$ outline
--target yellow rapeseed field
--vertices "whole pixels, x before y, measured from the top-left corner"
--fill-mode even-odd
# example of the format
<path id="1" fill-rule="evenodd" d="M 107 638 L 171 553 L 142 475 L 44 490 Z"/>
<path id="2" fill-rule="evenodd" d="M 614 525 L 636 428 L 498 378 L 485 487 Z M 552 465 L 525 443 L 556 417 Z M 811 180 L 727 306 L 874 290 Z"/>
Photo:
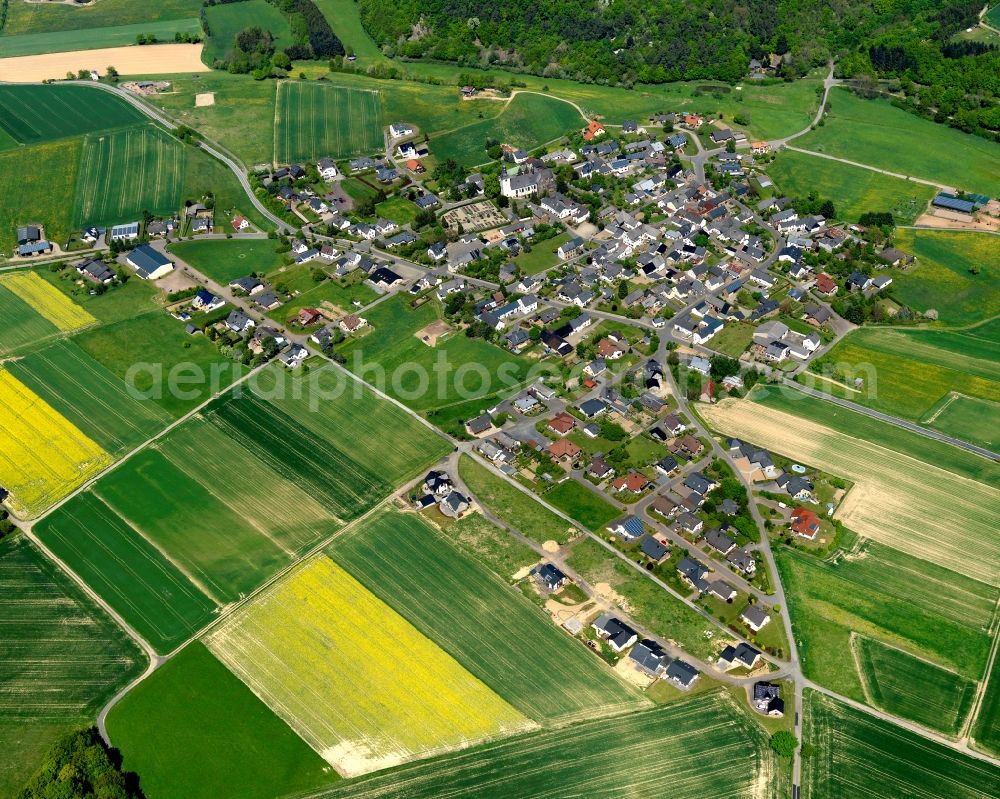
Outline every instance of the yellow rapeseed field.
<path id="1" fill-rule="evenodd" d="M 344 776 L 354 776 L 536 726 L 326 556 L 320 555 L 237 612 L 207 637 L 208 647 L 267 704 Z"/>
<path id="2" fill-rule="evenodd" d="M 62 331 L 73 331 L 93 324 L 96 320 L 92 315 L 34 272 L 14 272 L 0 277 L 0 284 L 9 290 Z"/>
<path id="3" fill-rule="evenodd" d="M 7 371 L 0 369 L 0 485 L 10 492 L 9 503 L 13 511 L 21 517 L 34 516 L 69 493 L 112 462 L 112 457 L 61 415 L 45 401 Z"/>

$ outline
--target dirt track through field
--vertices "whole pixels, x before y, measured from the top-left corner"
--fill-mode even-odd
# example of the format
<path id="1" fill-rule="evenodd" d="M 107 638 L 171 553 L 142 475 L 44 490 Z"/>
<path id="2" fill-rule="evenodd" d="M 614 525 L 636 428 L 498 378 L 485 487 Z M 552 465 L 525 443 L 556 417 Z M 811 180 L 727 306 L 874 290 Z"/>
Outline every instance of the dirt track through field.
<path id="1" fill-rule="evenodd" d="M 96 70 L 103 76 L 108 65 L 114 66 L 120 75 L 166 74 L 188 72 L 204 72 L 207 68 L 201 60 L 202 44 L 189 44 L 174 43 L 170 44 L 106 48 L 16 57 L 0 59 L 0 81 L 19 83 L 32 83 L 50 79 L 65 79 L 68 72 L 76 73 L 80 70 Z"/>
<path id="2" fill-rule="evenodd" d="M 725 400 L 713 406 L 700 406 L 700 412 L 713 428 L 727 435 L 738 436 L 782 454 L 855 482 L 834 516 L 852 531 L 915 556 L 992 585 L 1000 585 L 1000 543 L 992 530 L 1000 510 L 1000 491 L 891 449 L 856 438 L 842 432 L 748 401 Z"/>

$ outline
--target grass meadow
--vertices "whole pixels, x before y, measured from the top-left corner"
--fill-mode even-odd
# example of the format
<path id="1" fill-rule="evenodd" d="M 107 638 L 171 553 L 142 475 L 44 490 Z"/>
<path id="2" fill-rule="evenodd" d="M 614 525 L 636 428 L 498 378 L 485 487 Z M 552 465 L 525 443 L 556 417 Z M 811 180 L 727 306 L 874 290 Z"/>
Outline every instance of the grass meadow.
<path id="1" fill-rule="evenodd" d="M 85 7 L 56 3 L 10 3 L 4 36 L 43 31 L 85 31 L 89 29 L 137 23 L 154 23 L 164 20 L 173 20 L 197 17 L 201 0 L 159 0 L 153 7 L 137 6 L 133 0 L 101 0 Z"/>
<path id="2" fill-rule="evenodd" d="M 72 229 L 73 198 L 82 147 L 81 139 L 56 141 L 0 152 L 0 196 L 4 196 L 4 202 L 0 204 L 0 253 L 11 254 L 16 246 L 16 227 L 25 224 L 40 224 L 44 226 L 46 238 L 56 243 L 65 244 Z M 32 169 L 24 170 L 24 163 L 31 163 Z"/>
<path id="3" fill-rule="evenodd" d="M 996 143 L 935 123 L 894 107 L 886 101 L 861 99 L 845 88 L 833 88 L 829 98 L 831 108 L 824 125 L 795 140 L 795 146 L 824 153 L 895 172 L 941 183 L 961 190 L 984 193 L 993 196 L 1000 194 L 1000 149 Z M 895 145 L 887 148 L 886 141 L 892 141 Z"/>
<path id="4" fill-rule="evenodd" d="M 187 639 L 212 619 L 217 603 L 194 584 L 179 567 L 92 492 L 85 492 L 72 499 L 37 525 L 35 530 L 41 540 L 78 574 L 141 635 L 160 653 L 167 653 Z"/>
<path id="5" fill-rule="evenodd" d="M 723 796 L 733 799 L 773 799 L 780 795 L 775 778 L 777 765 L 760 729 L 725 693 L 717 692 L 685 699 L 663 707 L 608 719 L 600 719 L 471 748 L 455 755 L 414 764 L 335 785 L 315 794 L 315 799 L 377 799 L 390 796 L 404 796 L 408 799 L 439 799 L 445 785 L 449 799 L 509 799 L 513 797 L 640 796 L 646 799 Z"/>
<path id="6" fill-rule="evenodd" d="M 893 273 L 892 295 L 921 313 L 931 308 L 938 312 L 940 323 L 961 328 L 1000 315 L 1000 293 L 990 290 L 1000 279 L 1000 250 L 997 246 L 997 236 L 986 233 L 898 229 L 895 235 L 895 246 L 918 257 L 917 263 L 906 271 Z M 980 271 L 974 275 L 969 270 L 975 267 Z"/>
<path id="7" fill-rule="evenodd" d="M 144 211 L 157 215 L 176 214 L 183 198 L 187 147 L 161 128 L 148 124 L 102 134 L 89 135 L 84 140 L 74 205 L 74 226 L 109 225 L 134 219 Z"/>
<path id="8" fill-rule="evenodd" d="M 617 714 L 643 705 L 641 697 L 612 674 L 596 656 L 555 627 L 544 613 L 491 574 L 473 558 L 459 551 L 438 532 L 415 514 L 384 513 L 334 539 L 326 552 L 380 598 L 526 716 L 541 724 L 562 724 L 572 720 Z"/>
<path id="9" fill-rule="evenodd" d="M 815 754 L 803 759 L 802 794 L 810 799 L 833 799 L 837 797 L 868 797 L 872 799 L 895 799 L 906 796 L 910 799 L 987 799 L 996 795 L 1000 780 L 1000 770 L 994 765 L 972 759 L 959 752 L 840 703 L 811 689 L 805 695 L 803 742 L 815 747 Z"/>
<path id="10" fill-rule="evenodd" d="M 167 412 L 152 401 L 140 401 L 130 395 L 124 382 L 84 352 L 70 339 L 64 339 L 6 365 L 15 377 L 49 403 L 55 409 L 108 452 L 120 453 L 136 446 L 166 426 L 172 420 Z"/>
<path id="11" fill-rule="evenodd" d="M 711 662 L 730 639 L 708 620 L 598 543 L 589 537 L 575 543 L 567 562 L 590 585 L 606 584 L 619 597 L 631 616 L 655 635 L 675 642 L 694 657 Z"/>
<path id="12" fill-rule="evenodd" d="M 990 25 L 996 28 L 1000 28 L 1000 4 L 997 4 L 990 8 L 984 16 L 984 20 Z"/>
<path id="13" fill-rule="evenodd" d="M 530 722 L 412 625 L 326 556 L 318 555 L 249 604 L 234 612 L 208 635 L 205 643 L 217 656 L 342 775 L 355 776 L 530 728 Z"/>
<path id="14" fill-rule="evenodd" d="M 134 45 L 138 34 L 153 34 L 161 41 L 173 41 L 176 32 L 201 35 L 201 28 L 196 8 L 189 18 L 136 23 L 86 29 L 56 30 L 16 35 L 7 35 L 0 38 L 0 49 L 5 57 L 9 57 Z M 104 66 L 94 66 L 104 73 Z"/>
<path id="15" fill-rule="evenodd" d="M 281 82 L 278 87 L 278 95 L 274 126 L 275 158 L 278 162 L 287 163 L 298 160 L 313 160 L 323 157 L 343 158 L 380 151 L 384 146 L 381 98 L 378 92 L 304 82 Z"/>
<path id="16" fill-rule="evenodd" d="M 359 58 L 378 59 L 384 58 L 377 46 L 368 34 L 361 23 L 360 16 L 355 0 L 315 0 L 317 5 L 346 49 L 351 48 Z"/>
<path id="17" fill-rule="evenodd" d="M 478 513 L 466 514 L 463 518 L 442 526 L 440 533 L 480 565 L 485 567 L 504 582 L 512 583 L 520 572 L 538 561 L 539 557 L 535 550 L 498 527 Z"/>
<path id="18" fill-rule="evenodd" d="M 963 678 L 953 672 L 872 639 L 858 635 L 853 642 L 866 694 L 874 706 L 893 714 L 913 721 L 957 738 L 972 704 L 976 689 L 976 681 Z"/>
<path id="19" fill-rule="evenodd" d="M 94 714 L 115 692 L 146 666 L 141 652 L 120 628 L 23 535 L 14 535 L 0 542 L 0 616 L 3 620 L 3 645 L 0 649 L 0 670 L 3 686 L 0 696 L 0 740 L 4 740 L 4 756 L 0 760 L 0 794 L 13 797 L 42 761 L 44 753 L 61 733 L 92 722 Z"/>
<path id="20" fill-rule="evenodd" d="M 112 457 L 7 370 L 0 369 L 0 483 L 10 494 L 7 500 L 8 506 L 21 518 L 33 517 L 77 488 L 112 463 Z"/>
<path id="21" fill-rule="evenodd" d="M 360 464 L 376 473 L 383 482 L 395 486 L 418 474 L 449 452 L 451 447 L 448 441 L 392 403 L 377 396 L 370 389 L 332 366 L 310 371 L 308 382 L 300 377 L 292 377 L 277 367 L 266 369 L 255 377 L 255 388 L 278 409 L 303 427 L 316 440 L 325 441 L 347 453 Z M 281 380 L 288 380 L 288 390 L 280 390 Z"/>
<path id="22" fill-rule="evenodd" d="M 838 219 L 855 223 L 865 211 L 891 211 L 898 224 L 909 224 L 926 209 L 928 203 L 935 193 L 933 188 L 850 165 L 787 150 L 779 154 L 773 164 L 767 167 L 768 173 L 783 194 L 794 197 L 805 197 L 814 190 L 820 198 L 828 198 L 834 201 Z"/>
<path id="23" fill-rule="evenodd" d="M 526 378 L 529 362 L 483 340 L 455 333 L 433 347 L 425 344 L 414 334 L 441 317 L 440 304 L 430 300 L 415 310 L 411 308 L 407 296 L 397 295 L 368 311 L 365 315 L 373 329 L 370 333 L 345 345 L 342 349 L 350 369 L 369 382 L 384 374 L 382 390 L 419 412 L 439 410 L 451 403 L 493 395 L 498 388 L 519 386 Z M 399 369 L 403 364 L 418 364 L 430 379 L 425 383 L 414 369 Z M 462 366 L 470 362 L 483 367 L 467 375 Z M 465 396 L 460 396 L 457 383 L 464 375 Z M 490 375 L 489 381 L 480 379 L 484 372 Z"/>
<path id="24" fill-rule="evenodd" d="M 499 115 L 475 122 L 434 137 L 431 142 L 431 151 L 438 160 L 453 159 L 461 164 L 469 166 L 489 161 L 485 148 L 485 141 L 490 138 L 518 147 L 531 149 L 586 125 L 585 121 L 575 107 L 568 103 L 557 99 L 536 94 L 521 93 L 512 98 Z"/>
<path id="25" fill-rule="evenodd" d="M 578 521 L 592 531 L 599 531 L 614 519 L 623 515 L 622 511 L 574 479 L 570 478 L 560 483 L 544 494 L 544 500 Z"/>
<path id="26" fill-rule="evenodd" d="M 955 673 L 953 685 L 957 690 L 964 680 L 978 680 L 985 666 L 991 641 L 989 631 L 998 590 L 879 544 L 867 541 L 849 551 L 825 560 L 784 547 L 776 551 L 777 564 L 788 599 L 793 627 L 805 672 L 812 680 L 863 703 L 867 699 L 852 641 L 852 632 L 901 651 L 895 670 L 920 669 L 921 657 Z M 885 653 L 879 653 L 879 663 L 885 663 Z"/>
<path id="27" fill-rule="evenodd" d="M 983 400 L 996 400 L 1000 395 L 1000 345 L 952 331 L 880 329 L 855 330 L 817 362 L 820 366 L 832 367 L 845 376 L 845 382 L 852 383 L 855 376 L 862 376 L 868 381 L 861 393 L 849 392 L 849 399 L 863 405 L 904 418 L 929 424 L 947 433 L 952 433 L 947 424 L 950 418 L 956 418 L 974 443 L 991 445 L 1000 426 L 1000 405 L 991 402 L 978 405 L 973 416 L 954 408 L 952 417 L 936 416 L 934 412 L 952 392 Z M 837 391 L 838 387 L 819 380 L 817 384 Z M 866 376 L 873 366 L 875 371 L 875 382 Z"/>
<path id="28" fill-rule="evenodd" d="M 277 252 L 275 243 L 271 240 L 243 239 L 229 240 L 197 240 L 177 242 L 170 246 L 170 252 L 174 254 L 208 277 L 224 285 L 235 279 L 252 274 L 265 274 L 281 267 L 283 263 L 283 255 Z"/>
<path id="29" fill-rule="evenodd" d="M 464 454 L 459 461 L 459 475 L 478 501 L 497 517 L 524 535 L 540 544 L 550 540 L 564 544 L 580 533 L 569 523 L 541 505 L 530 495 L 518 489 Z"/>
<path id="30" fill-rule="evenodd" d="M 292 36 L 287 19 L 277 7 L 263 0 L 247 0 L 243 2 L 209 6 L 205 11 L 211 35 L 207 38 L 202 55 L 203 62 L 211 66 L 215 60 L 224 60 L 233 49 L 236 35 L 247 28 L 258 27 L 271 33 L 274 38 L 275 51 L 281 51 L 293 43 Z"/>
<path id="31" fill-rule="evenodd" d="M 145 117 L 133 107 L 110 93 L 84 86 L 66 85 L 15 85 L 0 86 L 0 124 L 14 139 L 23 144 L 33 144 L 121 127 L 145 121 Z"/>
<path id="32" fill-rule="evenodd" d="M 111 711 L 106 722 L 110 738 L 124 758 L 123 768 L 140 772 L 142 786 L 147 795 L 191 799 L 268 799 L 291 792 L 304 792 L 335 781 L 337 775 L 320 757 L 199 642 L 193 642 L 126 695 Z M 207 755 L 193 757 L 192 751 Z"/>

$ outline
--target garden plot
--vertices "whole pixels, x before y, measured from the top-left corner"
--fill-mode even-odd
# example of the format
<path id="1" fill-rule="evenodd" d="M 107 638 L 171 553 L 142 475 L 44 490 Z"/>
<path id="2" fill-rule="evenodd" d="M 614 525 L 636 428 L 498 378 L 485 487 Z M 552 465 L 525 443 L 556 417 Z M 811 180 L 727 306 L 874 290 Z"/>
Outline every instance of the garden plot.
<path id="1" fill-rule="evenodd" d="M 746 400 L 724 400 L 716 405 L 702 405 L 698 408 L 708 423 L 720 433 L 739 437 L 855 482 L 834 515 L 849 529 L 874 540 L 991 585 L 1000 585 L 1000 541 L 995 534 L 995 521 L 1000 513 L 1000 491 L 879 445 L 850 436 L 846 433 Z"/>
<path id="2" fill-rule="evenodd" d="M 532 728 L 533 724 L 327 557 L 320 555 L 235 613 L 206 637 L 207 646 L 255 693 L 343 775 L 354 776 Z"/>

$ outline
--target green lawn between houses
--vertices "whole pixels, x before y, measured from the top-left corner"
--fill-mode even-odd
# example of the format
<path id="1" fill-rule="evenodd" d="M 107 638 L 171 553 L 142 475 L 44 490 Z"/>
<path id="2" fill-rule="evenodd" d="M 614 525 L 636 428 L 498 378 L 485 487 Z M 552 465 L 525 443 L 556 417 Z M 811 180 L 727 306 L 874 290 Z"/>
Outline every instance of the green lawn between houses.
<path id="1" fill-rule="evenodd" d="M 312 790 L 338 780 L 336 772 L 199 642 L 192 643 L 129 693 L 112 709 L 106 724 L 113 744 L 122 751 L 124 769 L 138 771 L 146 795 L 192 799 L 268 799 L 293 792 Z"/>
<path id="2" fill-rule="evenodd" d="M 622 515 L 622 511 L 604 499 L 597 493 L 589 489 L 574 479 L 570 478 L 561 482 L 543 495 L 546 501 L 593 531 L 600 531 L 606 525 Z"/>
<path id="3" fill-rule="evenodd" d="M 284 256 L 276 251 L 276 243 L 266 239 L 220 239 L 174 242 L 169 248 L 171 252 L 211 279 L 225 285 L 231 281 L 252 274 L 267 274 L 281 267 L 284 262 Z"/>

